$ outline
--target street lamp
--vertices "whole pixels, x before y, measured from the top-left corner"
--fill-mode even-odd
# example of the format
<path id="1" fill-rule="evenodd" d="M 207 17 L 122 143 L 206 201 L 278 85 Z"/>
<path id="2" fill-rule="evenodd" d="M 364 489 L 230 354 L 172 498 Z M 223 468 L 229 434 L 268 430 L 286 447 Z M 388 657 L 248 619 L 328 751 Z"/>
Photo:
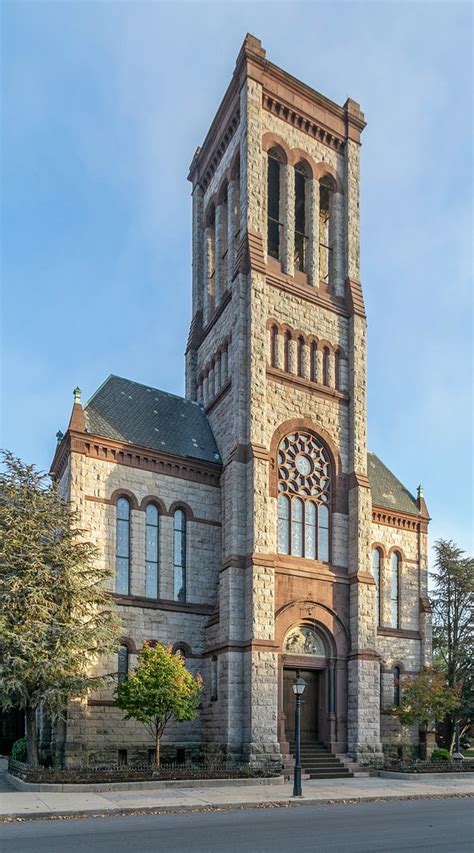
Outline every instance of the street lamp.
<path id="1" fill-rule="evenodd" d="M 303 678 L 298 674 L 296 678 L 292 683 L 292 689 L 295 695 L 295 743 L 296 747 L 295 752 L 294 782 L 293 791 L 293 796 L 302 796 L 301 777 L 301 697 L 305 689 L 306 684 Z"/>

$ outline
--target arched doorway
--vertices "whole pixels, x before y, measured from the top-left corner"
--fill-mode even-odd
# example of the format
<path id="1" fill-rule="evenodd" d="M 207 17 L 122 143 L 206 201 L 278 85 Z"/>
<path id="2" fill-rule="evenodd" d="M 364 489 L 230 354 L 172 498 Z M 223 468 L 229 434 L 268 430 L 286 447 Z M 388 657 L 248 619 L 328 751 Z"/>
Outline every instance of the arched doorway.
<path id="1" fill-rule="evenodd" d="M 313 742 L 328 739 L 327 722 L 327 698 L 328 686 L 327 663 L 327 647 L 322 636 L 313 626 L 302 624 L 291 628 L 285 636 L 282 652 L 282 707 L 285 723 L 285 740 L 289 743 L 294 742 L 294 714 L 295 704 L 292 683 L 298 674 L 304 678 L 306 685 L 301 707 L 301 738 L 303 742 Z"/>

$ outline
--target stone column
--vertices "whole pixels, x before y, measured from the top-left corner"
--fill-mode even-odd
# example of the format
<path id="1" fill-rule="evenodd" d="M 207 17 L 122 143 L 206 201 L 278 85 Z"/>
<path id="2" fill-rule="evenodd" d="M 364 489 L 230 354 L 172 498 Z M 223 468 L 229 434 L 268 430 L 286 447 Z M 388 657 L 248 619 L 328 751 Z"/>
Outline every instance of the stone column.
<path id="1" fill-rule="evenodd" d="M 208 385 L 208 390 L 209 402 L 213 401 L 215 394 L 215 366 L 213 362 L 209 370 Z"/>
<path id="2" fill-rule="evenodd" d="M 281 220 L 283 223 L 282 245 L 280 250 L 282 262 L 282 268 L 285 273 L 291 276 L 294 276 L 294 257 L 295 205 L 295 175 L 293 166 L 286 164 L 281 167 L 281 173 L 283 176 L 283 192 L 281 192 L 282 204 L 282 215 Z"/>
<path id="3" fill-rule="evenodd" d="M 208 322 L 215 306 L 215 281 L 214 258 L 215 251 L 214 240 L 214 227 L 207 226 L 204 233 L 204 244 L 205 242 L 203 272 L 204 280 L 204 303 L 203 307 L 204 325 Z"/>
<path id="4" fill-rule="evenodd" d="M 329 281 L 334 290 L 335 295 L 343 298 L 345 293 L 344 276 L 344 245 L 343 212 L 343 197 L 341 193 L 333 191 L 330 195 L 330 219 L 329 226 L 330 244 L 332 248 Z"/>
<path id="5" fill-rule="evenodd" d="M 309 189 L 308 234 L 309 238 L 308 253 L 308 282 L 317 288 L 319 285 L 319 244 L 320 240 L 319 233 L 319 182 L 316 178 L 306 182 Z"/>
<path id="6" fill-rule="evenodd" d="M 315 352 L 316 362 L 316 380 L 318 384 L 323 384 L 323 351 L 319 349 Z"/>
<path id="7" fill-rule="evenodd" d="M 276 366 L 280 369 L 284 369 L 284 348 L 285 344 L 284 335 L 279 333 L 277 336 L 277 344 L 276 348 L 277 360 L 277 364 Z"/>
<path id="8" fill-rule="evenodd" d="M 221 355 L 219 352 L 216 357 L 215 366 L 215 392 L 216 396 L 219 392 L 221 387 Z"/>
<path id="9" fill-rule="evenodd" d="M 202 310 L 203 304 L 204 278 L 203 280 L 203 247 L 204 241 L 203 212 L 203 192 L 200 186 L 198 185 L 193 188 L 192 201 L 192 280 L 193 304 L 193 316 L 198 310 Z"/>
<path id="10" fill-rule="evenodd" d="M 227 288 L 231 288 L 234 268 L 235 251 L 234 244 L 234 238 L 238 225 L 235 221 L 234 214 L 236 194 L 235 195 L 236 181 L 232 180 L 228 183 L 227 198 L 227 271 Z"/>
<path id="11" fill-rule="evenodd" d="M 203 378 L 202 390 L 203 400 L 204 407 L 206 407 L 208 403 L 209 399 L 208 387 L 209 385 L 209 377 L 207 372 L 206 372 Z"/>
<path id="12" fill-rule="evenodd" d="M 293 374 L 297 374 L 297 347 L 298 345 L 296 340 L 292 338 L 289 342 L 289 372 Z"/>
<path id="13" fill-rule="evenodd" d="M 336 663 L 334 659 L 328 659 L 328 667 L 327 671 L 328 683 L 328 718 L 329 740 L 330 744 L 333 744 L 336 740 Z"/>
<path id="14" fill-rule="evenodd" d="M 215 219 L 215 305 L 217 308 L 222 299 L 223 285 L 223 265 L 222 261 L 223 245 L 223 206 L 222 203 L 216 206 Z"/>
<path id="15" fill-rule="evenodd" d="M 335 356 L 333 351 L 329 349 L 328 368 L 328 386 L 333 389 L 336 387 L 335 376 Z"/>

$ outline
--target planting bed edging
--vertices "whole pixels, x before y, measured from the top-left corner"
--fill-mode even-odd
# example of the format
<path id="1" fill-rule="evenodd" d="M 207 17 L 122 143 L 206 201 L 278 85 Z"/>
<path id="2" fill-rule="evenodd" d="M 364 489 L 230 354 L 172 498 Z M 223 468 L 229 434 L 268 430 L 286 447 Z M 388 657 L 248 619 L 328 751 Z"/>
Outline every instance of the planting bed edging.
<path id="1" fill-rule="evenodd" d="M 377 772 L 378 777 L 404 780 L 430 781 L 438 779 L 447 781 L 460 778 L 474 780 L 474 771 L 469 771 L 465 772 L 461 771 L 456 771 L 444 773 L 442 772 L 421 772 L 417 773 L 411 772 L 402 772 L 381 770 Z"/>
<path id="2" fill-rule="evenodd" d="M 192 779 L 128 782 L 90 783 L 27 783 L 10 773 L 5 772 L 5 778 L 17 791 L 32 792 L 85 792 L 149 790 L 156 790 L 170 788 L 189 788 L 216 787 L 284 784 L 284 776 L 225 779 Z"/>

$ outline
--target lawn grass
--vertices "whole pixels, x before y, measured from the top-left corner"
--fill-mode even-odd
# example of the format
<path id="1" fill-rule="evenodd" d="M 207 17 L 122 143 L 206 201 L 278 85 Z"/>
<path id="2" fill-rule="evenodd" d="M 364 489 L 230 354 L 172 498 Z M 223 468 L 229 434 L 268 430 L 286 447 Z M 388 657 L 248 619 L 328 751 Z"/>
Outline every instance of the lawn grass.
<path id="1" fill-rule="evenodd" d="M 465 750 L 462 750 L 462 753 L 465 757 L 474 758 L 474 749 L 469 749 Z"/>

